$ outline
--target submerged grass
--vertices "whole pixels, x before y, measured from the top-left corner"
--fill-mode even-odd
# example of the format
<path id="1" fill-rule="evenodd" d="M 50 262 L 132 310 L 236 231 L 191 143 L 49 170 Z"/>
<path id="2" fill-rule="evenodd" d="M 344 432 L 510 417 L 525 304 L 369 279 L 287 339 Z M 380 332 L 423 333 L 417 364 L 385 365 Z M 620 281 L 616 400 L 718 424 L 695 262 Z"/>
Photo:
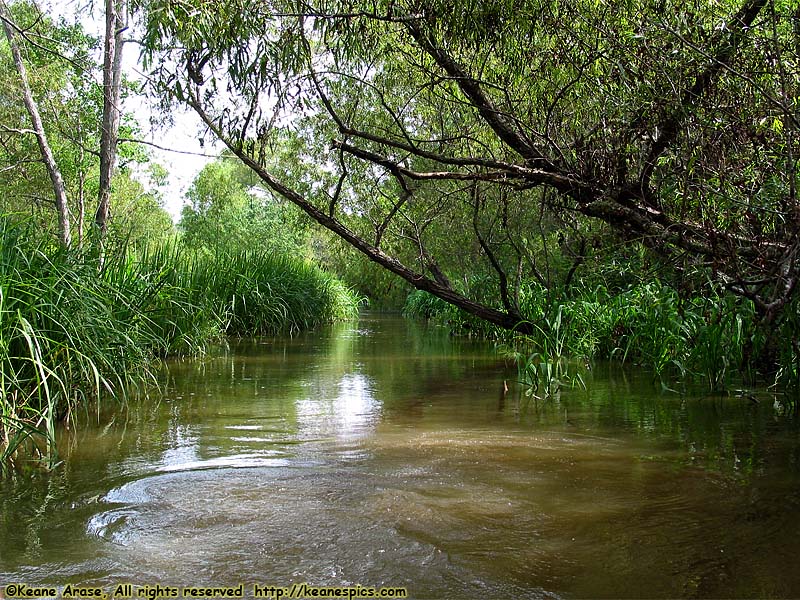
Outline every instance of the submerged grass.
<path id="1" fill-rule="evenodd" d="M 257 335 L 306 329 L 324 322 L 353 317 L 358 310 L 358 298 L 339 281 L 312 264 L 295 258 L 251 252 L 215 257 L 187 252 L 176 242 L 121 253 L 107 259 L 101 272 L 91 255 L 65 251 L 27 225 L 0 216 L 0 463 L 6 465 L 21 457 L 33 457 L 51 467 L 58 462 L 54 433 L 58 421 L 68 420 L 77 408 L 100 398 L 125 399 L 126 390 L 154 382 L 154 358 L 171 354 L 194 354 L 222 335 Z"/>

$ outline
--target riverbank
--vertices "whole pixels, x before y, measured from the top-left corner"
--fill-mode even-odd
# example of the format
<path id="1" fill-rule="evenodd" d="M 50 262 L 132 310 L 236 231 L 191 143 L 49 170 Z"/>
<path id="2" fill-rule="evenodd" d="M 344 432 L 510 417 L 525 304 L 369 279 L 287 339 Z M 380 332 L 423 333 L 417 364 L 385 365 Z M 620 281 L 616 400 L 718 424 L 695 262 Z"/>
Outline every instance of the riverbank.
<path id="1" fill-rule="evenodd" d="M 302 259 L 253 251 L 217 255 L 189 252 L 173 241 L 142 248 L 124 248 L 106 257 L 102 269 L 91 250 L 67 250 L 38 233 L 32 225 L 1 218 L 0 225 L 0 463 L 7 464 L 17 455 L 33 456 L 51 466 L 59 460 L 55 442 L 56 423 L 69 420 L 76 409 L 91 401 L 124 400 L 129 389 L 150 385 L 155 381 L 153 368 L 161 356 L 201 353 L 207 344 L 226 335 L 256 335 L 280 332 L 296 332 L 327 322 L 356 316 L 359 300 L 342 282 Z"/>
<path id="2" fill-rule="evenodd" d="M 644 368 L 653 374 L 654 381 L 670 388 L 685 382 L 703 381 L 710 392 L 726 391 L 733 384 L 771 385 L 781 391 L 797 392 L 800 388 L 800 312 L 787 308 L 781 320 L 769 324 L 758 315 L 752 302 L 729 293 L 707 290 L 702 293 L 682 293 L 656 279 L 613 290 L 601 284 L 576 286 L 569 295 L 550 293 L 540 286 L 528 285 L 521 292 L 521 310 L 533 321 L 537 334 L 528 336 L 511 333 L 479 320 L 425 292 L 417 291 L 410 295 L 404 309 L 405 315 L 428 319 L 446 325 L 456 334 L 474 334 L 498 341 L 519 364 L 521 376 L 535 385 L 541 365 L 557 365 L 568 359 L 589 363 L 596 360 L 608 360 Z"/>

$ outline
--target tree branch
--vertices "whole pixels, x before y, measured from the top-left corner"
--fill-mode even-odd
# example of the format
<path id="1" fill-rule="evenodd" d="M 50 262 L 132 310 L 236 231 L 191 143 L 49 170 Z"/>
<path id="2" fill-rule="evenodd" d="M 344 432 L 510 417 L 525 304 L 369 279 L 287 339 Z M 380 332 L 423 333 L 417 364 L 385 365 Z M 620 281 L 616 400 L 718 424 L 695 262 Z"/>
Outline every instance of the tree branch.
<path id="1" fill-rule="evenodd" d="M 512 303 L 510 299 L 508 285 L 508 279 L 506 274 L 493 252 L 484 239 L 480 231 L 478 221 L 480 202 L 479 193 L 477 183 L 473 183 L 472 188 L 473 216 L 473 230 L 480 245 L 498 276 L 501 298 L 502 303 L 509 314 L 518 314 L 518 310 Z"/>
<path id="2" fill-rule="evenodd" d="M 26 68 L 16 41 L 9 10 L 4 0 L 0 0 L 0 13 L 14 63 L 20 79 L 24 103 L 32 123 L 42 157 L 52 184 L 55 202 L 59 218 L 59 225 L 62 243 L 69 248 L 71 241 L 69 211 L 65 184 L 46 135 L 39 111 L 30 88 Z"/>
<path id="3" fill-rule="evenodd" d="M 426 291 L 482 319 L 506 329 L 516 330 L 522 333 L 532 333 L 533 329 L 530 323 L 522 320 L 517 316 L 480 304 L 461 295 L 444 285 L 410 269 L 397 260 L 367 242 L 339 221 L 321 211 L 303 196 L 273 177 L 261 164 L 254 160 L 239 147 L 228 140 L 197 100 L 195 93 L 190 88 L 188 103 L 212 132 L 245 164 L 254 171 L 269 188 L 297 206 L 318 223 L 334 233 L 378 264 L 404 279 L 417 289 Z"/>
<path id="4" fill-rule="evenodd" d="M 495 181 L 524 180 L 527 184 L 544 185 L 550 185 L 562 190 L 571 190 L 577 187 L 585 187 L 582 183 L 572 178 L 555 173 L 537 169 L 511 167 L 507 170 L 482 172 L 463 172 L 443 171 L 419 172 L 400 166 L 397 162 L 372 152 L 357 147 L 339 140 L 332 140 L 332 146 L 343 150 L 354 156 L 373 163 L 382 166 L 397 176 L 404 176 L 414 180 Z"/>
<path id="5" fill-rule="evenodd" d="M 465 70 L 441 47 L 437 46 L 431 35 L 424 33 L 420 21 L 410 21 L 407 25 L 409 33 L 421 48 L 430 55 L 439 66 L 454 79 L 461 90 L 491 129 L 512 149 L 522 156 L 528 164 L 546 169 L 551 172 L 557 171 L 550 161 L 535 148 L 529 142 L 508 117 L 496 108 L 493 103 L 483 90 L 479 82 L 467 74 Z"/>
<path id="6" fill-rule="evenodd" d="M 689 109 L 701 99 L 722 70 L 728 65 L 735 55 L 738 46 L 758 14 L 770 0 L 747 0 L 741 8 L 718 34 L 715 45 L 718 49 L 704 70 L 698 73 L 692 86 L 684 91 L 677 105 L 673 107 L 671 112 L 657 128 L 658 133 L 652 143 L 639 178 L 641 189 L 647 189 L 658 158 L 672 145 L 678 136 L 681 124 L 688 114 Z"/>

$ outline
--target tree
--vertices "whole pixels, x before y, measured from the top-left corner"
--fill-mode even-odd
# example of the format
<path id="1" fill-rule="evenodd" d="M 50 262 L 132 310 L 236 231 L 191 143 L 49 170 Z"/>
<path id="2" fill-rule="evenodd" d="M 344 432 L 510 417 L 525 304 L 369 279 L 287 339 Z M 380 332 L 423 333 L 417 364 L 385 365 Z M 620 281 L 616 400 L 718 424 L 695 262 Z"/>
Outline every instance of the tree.
<path id="1" fill-rule="evenodd" d="M 108 225 L 108 241 L 119 240 L 124 246 L 134 246 L 142 243 L 172 237 L 176 232 L 170 215 L 162 206 L 161 194 L 157 188 L 148 190 L 134 177 L 128 169 L 121 169 L 114 175 L 113 190 L 110 200 L 116 208 L 117 215 Z M 153 165 L 150 172 L 160 170 L 159 165 Z M 114 250 L 106 244 L 108 252 Z"/>
<path id="2" fill-rule="evenodd" d="M 288 211 L 283 198 L 274 198 L 258 185 L 259 181 L 249 170 L 230 154 L 224 154 L 221 158 L 203 168 L 193 181 L 187 193 L 190 204 L 183 208 L 180 224 L 184 243 L 191 248 L 204 248 L 215 253 L 238 252 L 244 249 L 268 250 L 286 254 L 305 253 L 307 227 Z"/>
<path id="3" fill-rule="evenodd" d="M 105 0 L 105 27 L 103 61 L 103 114 L 100 144 L 100 169 L 97 212 L 94 219 L 99 230 L 99 239 L 101 246 L 106 235 L 110 213 L 111 181 L 116 161 L 121 113 L 121 107 L 123 36 L 126 26 L 125 22 L 126 2 L 122 0 Z"/>
<path id="4" fill-rule="evenodd" d="M 592 223 L 604 223 L 625 240 L 642 243 L 684 275 L 702 272 L 726 288 L 754 302 L 766 324 L 774 323 L 797 296 L 800 207 L 798 200 L 798 88 L 800 84 L 800 9 L 789 0 L 745 0 L 687 4 L 673 0 L 617 0 L 602 4 L 589 0 L 464 3 L 456 0 L 298 2 L 234 0 L 213 3 L 191 0 L 179 4 L 154 0 L 146 3 L 147 42 L 159 89 L 195 109 L 210 130 L 268 186 L 371 259 L 414 285 L 502 327 L 533 331 L 519 303 L 520 282 L 543 277 L 529 250 L 538 227 L 543 237 L 559 231 L 579 240 Z M 433 253 L 454 229 L 463 247 L 473 248 L 492 272 L 491 296 L 478 299 L 461 284 L 454 260 Z M 268 167 L 271 143 L 288 130 L 302 142 L 296 161 L 313 165 L 300 179 L 280 178 Z M 578 242 L 574 265 L 579 265 L 587 244 Z"/>
<path id="5" fill-rule="evenodd" d="M 34 128 L 29 130 L 5 126 L 6 133 L 23 134 L 34 133 L 38 142 L 39 154 L 52 183 L 52 192 L 59 217 L 59 231 L 62 242 L 67 246 L 72 242 L 71 221 L 77 222 L 78 244 L 83 240 L 87 178 L 90 172 L 99 161 L 98 180 L 96 184 L 98 203 L 95 219 L 99 232 L 97 238 L 102 247 L 108 226 L 112 181 L 118 150 L 118 141 L 121 118 L 120 106 L 123 84 L 121 65 L 125 1 L 106 2 L 107 17 L 104 45 L 103 88 L 98 88 L 93 79 L 94 65 L 90 57 L 97 41 L 85 34 L 80 26 L 68 26 L 63 23 L 56 24 L 32 4 L 21 2 L 14 5 L 15 16 L 4 2 L 0 6 L 0 12 L 26 110 Z M 31 83 L 20 42 L 37 72 L 50 72 L 52 77 L 44 80 L 37 91 Z M 72 219 L 70 203 L 76 208 L 77 216 Z M 49 113 L 49 124 L 42 113 Z M 44 100 L 46 107 L 42 110 L 40 100 Z M 12 92 L 10 102 L 17 100 Z M 73 182 L 71 187 L 65 172 Z"/>
<path id="6" fill-rule="evenodd" d="M 33 97 L 28 78 L 27 71 L 17 41 L 17 30 L 5 1 L 0 1 L 0 15 L 15 67 L 19 76 L 19 81 L 25 106 L 30 118 L 33 128 L 32 132 L 36 137 L 41 155 L 52 184 L 52 188 L 59 219 L 59 228 L 61 240 L 65 246 L 70 246 L 72 237 L 71 233 L 69 211 L 65 184 L 46 134 L 39 111 L 38 106 Z"/>

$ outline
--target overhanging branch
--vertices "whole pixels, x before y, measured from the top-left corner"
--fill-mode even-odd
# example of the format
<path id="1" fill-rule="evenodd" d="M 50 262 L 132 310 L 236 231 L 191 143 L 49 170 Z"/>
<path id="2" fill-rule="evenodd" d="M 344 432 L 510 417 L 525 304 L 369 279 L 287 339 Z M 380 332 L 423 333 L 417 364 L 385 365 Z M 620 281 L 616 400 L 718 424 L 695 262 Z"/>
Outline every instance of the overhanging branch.
<path id="1" fill-rule="evenodd" d="M 518 315 L 510 314 L 479 303 L 465 297 L 446 286 L 407 267 L 395 258 L 367 242 L 335 218 L 328 215 L 295 190 L 275 178 L 260 164 L 242 150 L 241 146 L 230 141 L 217 126 L 198 101 L 194 92 L 189 89 L 188 103 L 212 132 L 247 166 L 272 190 L 297 206 L 318 223 L 338 236 L 368 257 L 372 261 L 401 277 L 417 289 L 426 291 L 481 319 L 507 329 L 529 334 L 534 331 L 531 323 L 520 319 Z"/>

